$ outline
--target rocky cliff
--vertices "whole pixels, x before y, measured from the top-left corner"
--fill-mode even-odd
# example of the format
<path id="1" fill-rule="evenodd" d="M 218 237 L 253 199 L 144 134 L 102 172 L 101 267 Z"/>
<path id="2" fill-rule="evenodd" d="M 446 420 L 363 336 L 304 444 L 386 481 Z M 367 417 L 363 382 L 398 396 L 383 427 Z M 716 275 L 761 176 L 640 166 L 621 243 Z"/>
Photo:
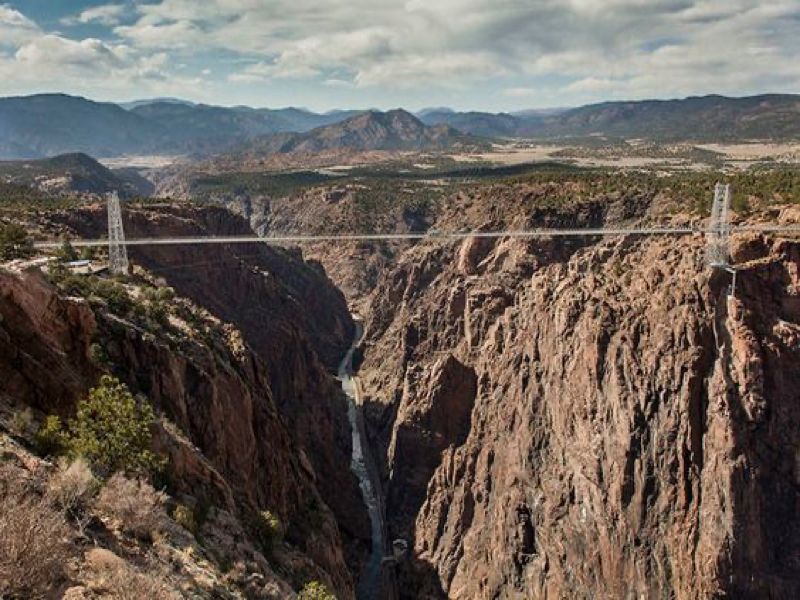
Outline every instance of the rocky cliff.
<path id="1" fill-rule="evenodd" d="M 733 254 L 739 269 L 735 298 L 726 297 L 731 278 L 703 266 L 703 239 L 629 236 L 576 242 L 467 239 L 457 249 L 432 242 L 414 247 L 381 277 L 366 324 L 362 373 L 372 439 L 383 458 L 389 536 L 409 539 L 414 557 L 398 569 L 408 598 L 795 597 L 800 593 L 800 544 L 798 448 L 800 356 L 800 243 L 754 234 L 736 237 Z M 652 218 L 658 212 L 652 197 L 606 198 L 570 206 L 542 208 L 531 191 L 519 186 L 493 192 L 495 203 L 458 198 L 452 212 L 473 227 L 620 224 L 631 218 Z M 796 210 L 769 216 L 796 223 Z"/>
<path id="2" fill-rule="evenodd" d="M 352 322 L 341 294 L 331 285 L 320 267 L 304 262 L 297 252 L 261 248 L 195 247 L 140 249 L 133 262 L 152 269 L 144 272 L 171 285 L 181 296 L 208 310 L 238 342 L 227 344 L 217 339 L 171 339 L 171 335 L 150 334 L 113 312 L 62 296 L 39 275 L 2 275 L 2 394 L 7 401 L 65 415 L 96 381 L 98 373 L 109 368 L 135 392 L 148 396 L 175 427 L 164 427 L 161 444 L 170 457 L 176 489 L 224 507 L 244 518 L 258 510 L 271 509 L 287 527 L 287 540 L 303 553 L 291 563 L 308 576 L 328 582 L 343 597 L 352 597 L 354 584 L 350 569 L 356 572 L 369 549 L 370 527 L 355 477 L 349 470 L 351 442 L 345 399 L 330 371 L 352 338 Z M 125 212 L 128 236 L 244 233 L 247 226 L 224 210 L 198 210 L 162 206 Z M 88 209 L 47 217 L 78 234 L 89 235 L 101 229 L 105 211 Z M 108 364 L 98 364 L 89 348 L 100 349 Z M 180 330 L 194 327 L 191 322 L 172 324 Z"/>
<path id="3" fill-rule="evenodd" d="M 283 250 L 260 244 L 227 246 L 213 245 L 150 246 L 131 249 L 131 257 L 185 296 L 242 331 L 245 339 L 264 362 L 271 391 L 282 416 L 305 449 L 317 473 L 324 475 L 318 483 L 326 500 L 340 518 L 346 534 L 358 546 L 370 536 L 357 485 L 349 470 L 350 452 L 350 434 L 345 401 L 332 374 L 352 339 L 353 325 L 343 296 L 327 278 L 319 264 L 305 262 L 297 250 Z M 201 208 L 166 206 L 130 208 L 124 212 L 124 224 L 128 237 L 218 235 L 247 235 L 252 233 L 246 222 L 224 209 L 213 207 Z M 100 210 L 64 213 L 60 218 L 81 235 L 101 235 L 105 213 Z"/>

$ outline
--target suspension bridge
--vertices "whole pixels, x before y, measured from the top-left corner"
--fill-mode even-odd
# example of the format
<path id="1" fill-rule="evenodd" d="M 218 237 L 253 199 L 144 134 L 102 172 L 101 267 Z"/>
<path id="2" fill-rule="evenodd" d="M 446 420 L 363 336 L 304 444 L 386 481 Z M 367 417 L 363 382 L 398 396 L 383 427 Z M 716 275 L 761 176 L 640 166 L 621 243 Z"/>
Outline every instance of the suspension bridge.
<path id="1" fill-rule="evenodd" d="M 716 184 L 710 222 L 706 226 L 695 225 L 679 227 L 665 226 L 648 226 L 585 228 L 541 228 L 491 231 L 475 230 L 443 231 L 434 229 L 423 232 L 295 235 L 291 234 L 268 236 L 246 235 L 224 236 L 157 237 L 125 239 L 120 202 L 116 191 L 110 195 L 108 201 L 108 239 L 78 239 L 69 241 L 75 247 L 96 247 L 109 246 L 109 269 L 116 273 L 123 273 L 128 271 L 127 247 L 154 246 L 200 244 L 261 244 L 282 245 L 321 242 L 343 242 L 445 240 L 457 241 L 469 238 L 537 238 L 619 236 L 635 235 L 639 236 L 660 235 L 665 236 L 704 235 L 706 239 L 706 263 L 711 268 L 732 272 L 735 290 L 735 267 L 729 263 L 729 240 L 732 234 L 740 232 L 800 234 L 800 225 L 786 225 L 766 224 L 733 226 L 730 221 L 730 209 L 731 191 L 729 185 Z M 55 249 L 61 246 L 61 241 L 40 241 L 33 244 L 35 248 L 44 250 Z"/>

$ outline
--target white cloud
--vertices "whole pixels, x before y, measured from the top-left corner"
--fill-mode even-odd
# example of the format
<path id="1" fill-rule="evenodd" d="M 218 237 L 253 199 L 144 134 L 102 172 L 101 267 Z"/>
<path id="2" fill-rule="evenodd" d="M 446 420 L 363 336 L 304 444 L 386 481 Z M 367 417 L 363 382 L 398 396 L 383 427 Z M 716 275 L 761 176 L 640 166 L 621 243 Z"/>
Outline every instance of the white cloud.
<path id="1" fill-rule="evenodd" d="M 396 2 L 387 0 L 316 1 L 276 0 L 266 3 L 253 0 L 211 0 L 200 4 L 189 0 L 165 0 L 138 5 L 139 19 L 133 24 L 116 28 L 114 32 L 140 47 L 156 48 L 199 47 L 212 51 L 221 49 L 253 58 L 253 63 L 227 76 L 232 82 L 247 83 L 284 78 L 351 81 L 360 87 L 385 86 L 455 88 L 479 81 L 506 77 L 573 77 L 560 87 L 568 94 L 589 95 L 622 89 L 659 96 L 659 86 L 695 92 L 701 83 L 708 89 L 730 80 L 733 73 L 746 73 L 746 79 L 754 84 L 762 78 L 761 65 L 740 57 L 743 40 L 746 48 L 782 48 L 784 64 L 800 60 L 797 39 L 800 8 L 794 0 L 454 0 Z M 670 79 L 645 90 L 651 80 L 647 70 L 657 67 L 666 71 Z M 522 85 L 504 90 L 507 97 L 526 97 L 521 89 L 541 89 L 539 82 L 534 86 Z M 791 66 L 774 82 L 788 87 L 796 83 Z M 768 27 L 781 19 L 794 25 L 770 32 Z"/>
<path id="2" fill-rule="evenodd" d="M 4 4 L 0 4 L 0 48 L 4 47 L 12 47 L 18 44 L 23 43 L 39 35 L 41 31 L 37 25 L 18 11 Z"/>
<path id="3" fill-rule="evenodd" d="M 565 90 L 576 92 L 606 92 L 611 91 L 620 87 L 621 81 L 608 78 L 587 77 L 573 82 L 566 86 Z"/>
<path id="4" fill-rule="evenodd" d="M 53 70 L 73 66 L 100 70 L 110 67 L 117 68 L 123 66 L 124 62 L 112 47 L 97 39 L 89 38 L 80 41 L 76 41 L 55 35 L 48 34 L 40 37 L 20 47 L 15 56 L 16 61 L 32 69 L 46 69 Z"/>
<path id="5" fill-rule="evenodd" d="M 128 9 L 124 4 L 108 4 L 89 8 L 74 17 L 68 17 L 61 20 L 62 24 L 66 25 L 85 24 L 95 23 L 107 26 L 117 25 Z"/>
<path id="6" fill-rule="evenodd" d="M 14 8 L 0 4 L 0 64 L 35 59 L 44 71 L 50 62 L 55 84 L 58 65 L 68 60 L 72 70 L 87 60 L 98 62 L 97 73 L 85 74 L 92 81 L 127 73 L 149 82 L 172 85 L 183 64 L 208 66 L 205 89 L 223 96 L 229 89 L 250 90 L 257 99 L 265 81 L 307 80 L 328 90 L 356 87 L 374 97 L 403 97 L 458 98 L 467 106 L 472 98 L 505 98 L 508 103 L 536 102 L 543 97 L 562 105 L 612 97 L 657 97 L 714 92 L 740 94 L 762 91 L 800 91 L 800 6 L 796 0 L 435 0 L 205 0 L 154 0 L 116 3 L 88 9 L 73 19 L 109 27 L 99 47 L 96 40 L 68 40 L 80 46 L 44 38 L 48 35 L 67 40 L 63 35 L 45 32 Z M 269 90 L 296 89 L 296 85 L 270 86 Z"/>

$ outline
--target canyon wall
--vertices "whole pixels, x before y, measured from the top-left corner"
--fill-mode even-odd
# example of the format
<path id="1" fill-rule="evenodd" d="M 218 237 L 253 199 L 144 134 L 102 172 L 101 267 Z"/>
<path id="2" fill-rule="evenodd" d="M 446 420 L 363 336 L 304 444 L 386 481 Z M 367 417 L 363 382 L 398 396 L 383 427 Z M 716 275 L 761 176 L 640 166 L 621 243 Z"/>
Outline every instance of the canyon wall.
<path id="1" fill-rule="evenodd" d="M 106 312 L 93 310 L 86 302 L 61 297 L 39 274 L 3 275 L 2 297 L 3 333 L 0 368 L 5 376 L 1 392 L 7 401 L 65 415 L 94 383 L 103 368 L 90 358 L 90 345 L 100 346 L 115 373 L 136 393 L 143 393 L 175 424 L 160 435 L 163 449 L 170 457 L 176 486 L 187 493 L 201 495 L 242 515 L 269 508 L 287 525 L 286 539 L 304 554 L 299 569 L 330 584 L 341 597 L 353 597 L 353 572 L 357 573 L 370 548 L 370 527 L 356 479 L 349 469 L 351 445 L 346 400 L 331 372 L 351 341 L 353 326 L 346 303 L 319 265 L 305 262 L 298 252 L 253 245 L 245 248 L 212 246 L 163 247 L 131 250 L 132 260 L 216 317 L 243 336 L 235 348 L 199 340 L 178 348 Z M 221 209 L 197 210 L 187 207 L 154 206 L 125 212 L 128 237 L 151 235 L 220 235 L 248 233 L 246 223 Z M 88 209 L 47 217 L 81 236 L 97 235 L 103 226 L 105 211 Z"/>
<path id="2" fill-rule="evenodd" d="M 383 460 L 389 536 L 409 539 L 413 557 L 397 568 L 407 598 L 796 597 L 800 591 L 800 493 L 800 401 L 800 243 L 754 234 L 736 237 L 733 260 L 739 267 L 736 297 L 726 296 L 731 276 L 704 266 L 702 237 L 621 237 L 576 241 L 466 240 L 457 248 L 431 242 L 415 246 L 381 277 L 366 324 L 362 373 L 370 435 Z M 474 227 L 624 224 L 628 218 L 657 216 L 651 198 L 610 198 L 569 207 L 534 208 L 537 191 L 518 187 L 492 192 L 495 202 L 458 198 L 452 213 Z M 797 223 L 798 213 L 790 209 L 770 217 Z"/>
<path id="3" fill-rule="evenodd" d="M 356 566 L 369 551 L 369 525 L 357 482 L 349 469 L 351 444 L 346 402 L 333 373 L 352 340 L 354 328 L 344 297 L 329 280 L 318 263 L 304 261 L 298 250 L 271 247 L 264 244 L 208 245 L 191 245 L 131 247 L 130 257 L 178 291 L 223 320 L 236 326 L 264 364 L 267 378 L 277 408 L 319 476 L 317 486 L 336 515 L 347 541 L 349 558 Z M 127 207 L 123 214 L 127 238 L 253 235 L 247 223 L 223 208 L 164 205 Z M 101 236 L 106 211 L 100 209 L 64 213 L 58 218 L 78 234 L 89 237 Z"/>

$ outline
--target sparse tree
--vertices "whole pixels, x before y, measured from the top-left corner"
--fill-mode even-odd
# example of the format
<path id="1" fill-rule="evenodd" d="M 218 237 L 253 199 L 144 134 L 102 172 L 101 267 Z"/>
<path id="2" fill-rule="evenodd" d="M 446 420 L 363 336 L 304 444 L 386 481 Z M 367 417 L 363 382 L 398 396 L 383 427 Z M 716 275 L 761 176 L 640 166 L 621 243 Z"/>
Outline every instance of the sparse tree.
<path id="1" fill-rule="evenodd" d="M 0 224 L 0 260 L 10 260 L 26 258 L 30 257 L 33 253 L 33 244 L 25 228 L 16 223 L 11 223 L 7 224 Z"/>
<path id="2" fill-rule="evenodd" d="M 78 253 L 72 245 L 69 238 L 65 238 L 62 243 L 62 244 L 57 253 L 57 257 L 60 261 L 64 262 L 68 262 L 75 261 L 79 259 Z"/>

